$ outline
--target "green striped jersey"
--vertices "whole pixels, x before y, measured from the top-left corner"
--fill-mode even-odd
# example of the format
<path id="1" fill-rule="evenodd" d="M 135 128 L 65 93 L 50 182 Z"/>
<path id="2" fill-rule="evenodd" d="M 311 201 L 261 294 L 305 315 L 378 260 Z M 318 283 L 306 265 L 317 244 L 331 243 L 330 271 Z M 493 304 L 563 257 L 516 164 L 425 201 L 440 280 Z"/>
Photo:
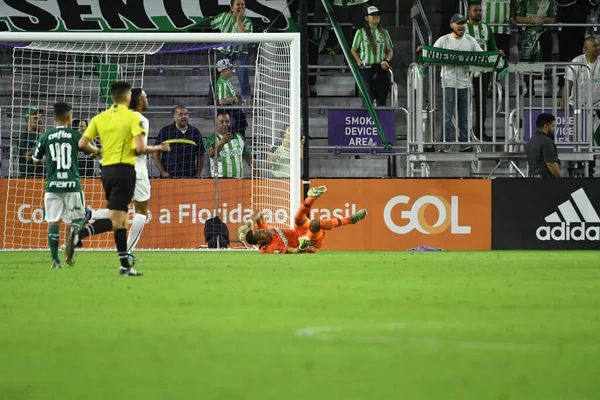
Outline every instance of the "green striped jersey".
<path id="1" fill-rule="evenodd" d="M 473 37 L 477 42 L 483 51 L 493 51 L 497 50 L 497 48 L 494 36 L 490 26 L 481 22 L 475 26 L 469 23 L 467 25 L 467 34 Z"/>
<path id="2" fill-rule="evenodd" d="M 508 24 L 510 20 L 510 5 L 516 6 L 518 2 L 517 0 L 482 0 L 483 21 L 487 23 L 493 23 Z M 506 26 L 492 26 L 492 32 L 500 34 L 510 34 L 510 29 L 508 25 Z"/>
<path id="3" fill-rule="evenodd" d="M 369 0 L 348 0 L 346 1 L 348 6 L 360 5 L 361 4 L 367 3 Z M 334 3 L 335 6 L 343 6 L 343 0 L 335 0 Z"/>
<path id="4" fill-rule="evenodd" d="M 239 33 L 237 22 L 235 20 L 232 12 L 226 12 L 218 15 L 211 21 L 211 28 L 220 30 L 223 33 Z M 243 45 L 233 46 L 224 47 L 226 48 L 222 51 L 226 54 L 236 54 L 241 53 L 247 51 L 247 45 Z M 244 17 L 243 22 L 246 32 L 252 32 L 253 28 L 252 21 L 248 17 Z"/>
<path id="5" fill-rule="evenodd" d="M 229 98 L 235 96 L 236 94 L 232 84 L 229 79 L 224 78 L 219 76 L 216 83 L 217 99 L 219 100 Z"/>
<path id="6" fill-rule="evenodd" d="M 45 155 L 46 173 L 46 192 L 81 192 L 79 167 L 78 166 L 78 142 L 82 136 L 80 132 L 71 128 L 65 127 L 57 127 L 43 133 L 40 137 L 37 143 L 32 156 L 33 160 L 41 161 Z"/>
<path id="7" fill-rule="evenodd" d="M 356 33 L 352 45 L 357 50 L 361 59 L 367 66 L 375 63 L 379 63 L 384 60 L 386 52 L 392 48 L 392 41 L 388 31 L 383 28 L 383 36 L 378 28 L 370 29 L 375 43 L 375 50 L 373 53 L 371 44 L 364 28 L 360 28 Z"/>
<path id="8" fill-rule="evenodd" d="M 556 18 L 556 7 L 555 0 L 542 0 L 538 2 L 534 0 L 521 0 L 519 7 L 517 11 L 517 16 L 531 18 Z M 544 26 L 537 26 L 533 25 L 527 28 L 539 32 L 540 32 L 546 29 Z"/>
<path id="9" fill-rule="evenodd" d="M 244 157 L 251 154 L 251 150 L 246 144 L 244 137 L 239 133 L 234 133 L 233 139 L 224 145 L 217 157 L 210 158 L 211 168 L 211 175 L 214 176 L 217 172 L 220 177 L 241 178 L 243 175 L 243 167 Z M 216 143 L 222 139 L 222 134 L 216 134 L 206 138 L 206 149 L 215 148 Z"/>

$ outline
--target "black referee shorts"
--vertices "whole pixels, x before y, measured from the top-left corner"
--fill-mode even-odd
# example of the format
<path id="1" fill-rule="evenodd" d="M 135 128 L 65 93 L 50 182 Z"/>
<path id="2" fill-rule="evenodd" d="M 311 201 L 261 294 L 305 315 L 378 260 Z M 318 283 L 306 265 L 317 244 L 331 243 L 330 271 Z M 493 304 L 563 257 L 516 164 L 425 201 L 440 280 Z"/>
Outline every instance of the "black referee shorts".
<path id="1" fill-rule="evenodd" d="M 128 207 L 132 200 L 134 194 L 136 178 L 136 173 L 133 165 L 125 164 L 114 164 L 116 165 L 103 166 L 101 177 L 102 183 L 108 202 L 108 210 L 115 210 L 128 211 Z"/>

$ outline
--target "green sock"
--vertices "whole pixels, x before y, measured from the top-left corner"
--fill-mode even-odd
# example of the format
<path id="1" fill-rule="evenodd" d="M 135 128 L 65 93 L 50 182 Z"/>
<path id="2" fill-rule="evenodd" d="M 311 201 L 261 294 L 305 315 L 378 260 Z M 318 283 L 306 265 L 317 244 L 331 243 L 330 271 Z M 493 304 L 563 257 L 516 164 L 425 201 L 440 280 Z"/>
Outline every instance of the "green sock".
<path id="1" fill-rule="evenodd" d="M 81 219 L 77 220 L 73 220 L 71 223 L 71 225 L 75 225 L 79 227 L 79 229 L 83 228 L 83 220 Z"/>
<path id="2" fill-rule="evenodd" d="M 48 232 L 48 241 L 50 249 L 51 256 L 53 260 L 60 262 L 58 254 L 59 239 L 60 237 L 59 233 L 60 231 L 60 226 L 56 225 L 49 225 Z"/>

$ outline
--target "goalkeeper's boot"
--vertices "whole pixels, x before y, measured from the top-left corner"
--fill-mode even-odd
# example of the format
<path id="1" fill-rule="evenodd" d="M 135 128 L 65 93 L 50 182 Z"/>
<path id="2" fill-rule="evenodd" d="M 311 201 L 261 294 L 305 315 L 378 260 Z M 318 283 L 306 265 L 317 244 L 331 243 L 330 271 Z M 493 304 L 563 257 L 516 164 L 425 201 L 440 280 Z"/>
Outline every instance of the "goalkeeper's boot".
<path id="1" fill-rule="evenodd" d="M 92 210 L 88 207 L 86 207 L 85 210 L 85 216 L 82 227 L 83 226 L 85 226 L 92 218 Z"/>
<path id="2" fill-rule="evenodd" d="M 73 266 L 75 262 L 74 261 L 74 255 L 75 247 L 81 247 L 81 242 L 79 238 L 79 227 L 73 224 L 71 224 L 68 229 L 67 238 L 65 245 L 65 261 L 68 266 Z"/>
<path id="3" fill-rule="evenodd" d="M 366 217 L 368 213 L 367 214 L 367 209 L 362 209 L 351 215 L 352 224 L 355 224 Z"/>
<path id="4" fill-rule="evenodd" d="M 318 198 L 324 194 L 327 190 L 326 186 L 321 186 L 317 187 L 314 187 L 310 189 L 309 188 L 308 195 L 309 197 Z"/>
<path id="5" fill-rule="evenodd" d="M 127 268 L 123 267 L 120 267 L 120 273 L 119 271 L 120 276 L 143 276 L 143 274 L 137 271 L 132 267 Z"/>
<path id="6" fill-rule="evenodd" d="M 133 265 L 137 262 L 141 262 L 142 260 L 135 257 L 130 251 L 128 254 L 128 260 L 131 265 Z"/>
<path id="7" fill-rule="evenodd" d="M 56 268 L 63 268 L 63 267 L 60 262 L 59 260 L 52 260 L 51 268 L 55 269 Z"/>

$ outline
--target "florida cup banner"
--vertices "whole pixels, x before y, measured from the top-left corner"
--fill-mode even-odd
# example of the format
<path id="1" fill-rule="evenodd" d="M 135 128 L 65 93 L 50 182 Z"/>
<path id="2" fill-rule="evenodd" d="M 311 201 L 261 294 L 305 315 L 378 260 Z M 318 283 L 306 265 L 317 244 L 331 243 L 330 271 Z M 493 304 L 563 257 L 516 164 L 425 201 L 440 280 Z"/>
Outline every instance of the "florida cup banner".
<path id="1" fill-rule="evenodd" d="M 212 17 L 230 10 L 230 1 L 210 0 L 87 0 L 2 0 L 0 4 L 0 31 L 6 31 L 107 32 L 184 32 L 201 24 L 206 24 Z M 261 31 L 270 26 L 270 31 L 278 31 L 297 30 L 292 20 L 286 0 L 246 0 L 246 16 L 253 21 L 254 31 Z"/>
<path id="2" fill-rule="evenodd" d="M 326 185 L 328 190 L 313 206 L 311 218 L 338 218 L 350 215 L 361 208 L 367 208 L 369 213 L 366 219 L 355 225 L 345 226 L 326 232 L 323 250 L 401 250 L 424 245 L 451 250 L 489 250 L 491 246 L 491 180 L 479 180 L 429 179 L 425 180 L 405 179 L 316 179 L 311 181 L 312 186 Z M 191 181 L 152 179 L 152 195 L 149 208 L 151 215 L 138 246 L 140 248 L 195 248 L 205 243 L 203 231 L 205 221 L 215 215 L 214 181 L 198 179 Z M 43 179 L 14 179 L 10 185 L 16 185 L 19 192 L 34 192 L 34 196 L 27 194 L 28 199 L 35 198 L 36 202 L 28 203 L 12 198 L 7 202 L 7 179 L 0 179 L 0 222 L 5 229 L 5 238 L 15 238 L 7 248 L 47 248 L 47 225 L 43 220 Z M 237 191 L 236 201 L 220 206 L 219 214 L 235 237 L 235 228 L 251 215 L 251 180 L 224 180 L 219 182 L 224 191 Z M 94 198 L 86 198 L 86 202 L 94 208 L 105 207 L 100 179 L 83 179 L 83 191 L 96 194 Z M 86 241 L 86 247 L 112 247 L 112 234 L 104 234 Z M 289 217 L 287 210 L 273 210 L 271 218 L 284 220 Z"/>

